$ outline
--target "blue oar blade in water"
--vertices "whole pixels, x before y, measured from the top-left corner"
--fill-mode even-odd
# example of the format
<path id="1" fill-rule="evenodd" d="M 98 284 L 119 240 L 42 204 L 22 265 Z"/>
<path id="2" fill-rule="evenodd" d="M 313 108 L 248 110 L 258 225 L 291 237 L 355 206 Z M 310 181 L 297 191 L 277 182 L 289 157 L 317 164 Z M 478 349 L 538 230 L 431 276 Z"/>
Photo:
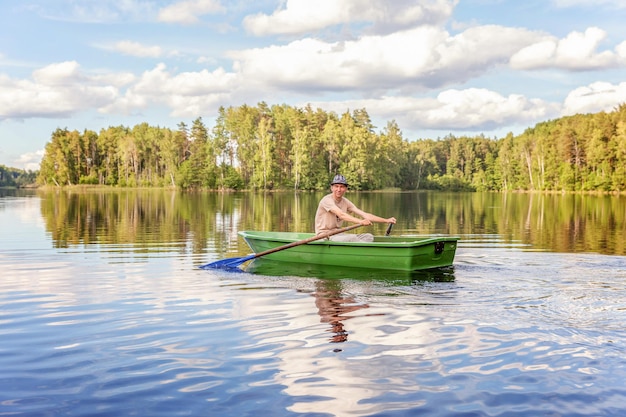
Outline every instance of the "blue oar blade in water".
<path id="1" fill-rule="evenodd" d="M 202 265 L 198 268 L 205 269 L 226 269 L 235 268 L 247 261 L 255 258 L 255 254 L 254 254 L 243 257 L 229 258 Z"/>

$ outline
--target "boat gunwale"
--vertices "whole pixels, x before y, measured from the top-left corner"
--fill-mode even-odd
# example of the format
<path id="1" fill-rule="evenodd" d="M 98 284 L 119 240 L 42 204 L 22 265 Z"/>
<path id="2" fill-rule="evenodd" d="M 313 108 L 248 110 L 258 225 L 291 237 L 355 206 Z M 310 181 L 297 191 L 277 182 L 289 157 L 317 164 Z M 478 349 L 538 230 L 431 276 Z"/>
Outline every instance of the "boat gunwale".
<path id="1" fill-rule="evenodd" d="M 405 235 L 392 237 L 382 236 L 375 236 L 375 238 L 386 240 L 376 240 L 372 242 L 346 242 L 323 239 L 308 242 L 307 245 L 325 245 L 371 247 L 413 247 L 427 245 L 433 243 L 442 241 L 449 242 L 458 242 L 461 237 L 448 235 L 436 236 L 431 235 L 422 237 L 407 236 Z M 240 231 L 237 233 L 246 240 L 248 239 L 261 240 L 271 242 L 277 242 L 286 244 L 313 237 L 314 233 L 282 232 L 252 231 Z M 275 233 L 289 234 L 293 237 L 284 237 L 276 236 Z M 409 240 L 394 240 L 396 239 L 411 239 Z"/>

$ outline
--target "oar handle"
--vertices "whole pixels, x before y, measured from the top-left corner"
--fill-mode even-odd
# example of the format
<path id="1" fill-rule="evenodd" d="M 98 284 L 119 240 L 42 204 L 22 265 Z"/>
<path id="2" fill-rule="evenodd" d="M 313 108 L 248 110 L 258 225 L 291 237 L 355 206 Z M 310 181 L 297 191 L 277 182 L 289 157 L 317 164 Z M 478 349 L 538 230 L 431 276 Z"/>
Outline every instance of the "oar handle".
<path id="1" fill-rule="evenodd" d="M 350 226 L 342 228 L 319 234 L 301 241 L 293 242 L 289 244 L 257 253 L 251 259 L 257 258 L 262 256 L 283 250 L 291 248 L 297 246 L 309 243 L 313 241 L 324 239 L 329 237 L 333 235 L 349 231 L 361 226 L 361 224 L 355 224 Z"/>

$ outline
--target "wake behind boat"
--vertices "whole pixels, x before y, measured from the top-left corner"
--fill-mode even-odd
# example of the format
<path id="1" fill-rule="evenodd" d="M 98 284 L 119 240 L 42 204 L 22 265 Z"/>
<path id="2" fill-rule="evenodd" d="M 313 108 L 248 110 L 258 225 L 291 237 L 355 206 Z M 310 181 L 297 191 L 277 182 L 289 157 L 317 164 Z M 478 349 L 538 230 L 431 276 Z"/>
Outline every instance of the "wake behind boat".
<path id="1" fill-rule="evenodd" d="M 375 236 L 373 242 L 339 242 L 328 240 L 315 240 L 302 245 L 297 245 L 286 250 L 269 253 L 263 257 L 276 261 L 319 265 L 406 271 L 412 271 L 451 266 L 453 262 L 459 237 L 442 236 L 444 237 Z M 267 252 L 285 245 L 312 238 L 316 235 L 309 233 L 254 231 L 241 231 L 239 233 L 255 253 Z"/>

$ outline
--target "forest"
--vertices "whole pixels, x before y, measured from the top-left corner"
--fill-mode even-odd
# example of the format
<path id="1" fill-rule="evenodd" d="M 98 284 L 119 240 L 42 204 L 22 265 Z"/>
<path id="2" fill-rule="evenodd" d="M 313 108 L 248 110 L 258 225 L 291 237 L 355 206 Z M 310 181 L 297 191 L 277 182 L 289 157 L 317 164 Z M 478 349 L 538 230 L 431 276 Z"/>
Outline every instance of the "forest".
<path id="1" fill-rule="evenodd" d="M 31 186 L 36 183 L 37 176 L 37 172 L 21 170 L 22 169 L 8 167 L 0 164 L 0 187 L 15 187 L 19 188 Z"/>
<path id="2" fill-rule="evenodd" d="M 47 144 L 37 177 L 38 185 L 57 186 L 91 184 L 127 187 L 175 187 L 183 189 L 226 190 L 322 190 L 328 188 L 329 180 L 336 172 L 345 175 L 354 190 L 416 190 L 433 189 L 483 191 L 539 191 L 626 192 L 626 104 L 619 105 L 614 111 L 569 116 L 540 123 L 516 136 L 510 133 L 504 138 L 488 138 L 483 135 L 410 140 L 406 139 L 395 121 L 390 121 L 378 132 L 365 109 L 347 111 L 341 115 L 308 106 L 301 108 L 261 103 L 256 106 L 221 107 L 213 127 L 207 127 L 200 116 L 189 126 L 181 121 L 175 130 L 143 123 L 132 127 L 112 126 L 100 131 L 56 129 Z"/>

